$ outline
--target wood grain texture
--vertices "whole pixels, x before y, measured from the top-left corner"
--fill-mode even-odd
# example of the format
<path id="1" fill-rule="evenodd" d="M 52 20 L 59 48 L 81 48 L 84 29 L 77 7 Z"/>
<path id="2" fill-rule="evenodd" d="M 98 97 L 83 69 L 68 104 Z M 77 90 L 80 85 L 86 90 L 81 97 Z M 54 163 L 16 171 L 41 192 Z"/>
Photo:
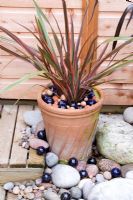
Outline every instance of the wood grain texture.
<path id="1" fill-rule="evenodd" d="M 10 1 L 0 0 L 0 5 L 3 7 L 17 7 L 32 8 L 34 7 L 33 1 L 29 0 L 14 0 Z M 37 0 L 37 2 L 41 7 L 46 8 L 62 8 L 62 1 L 60 0 L 53 0 L 55 1 L 51 0 L 46 1 L 42 0 Z M 82 0 L 67 0 L 66 3 L 67 3 L 67 7 L 70 8 L 81 8 L 82 6 Z"/>
<path id="2" fill-rule="evenodd" d="M 29 153 L 29 157 L 27 163 L 29 168 L 30 167 L 43 167 L 44 168 L 45 163 L 44 156 L 38 156 L 36 152 L 36 150 L 35 150 L 31 148 L 30 147 Z"/>
<path id="3" fill-rule="evenodd" d="M 11 194 L 13 193 L 8 193 L 7 196 L 7 200 L 17 200 L 17 195 Z M 4 198 L 4 200 L 5 200 L 5 199 Z"/>
<path id="4" fill-rule="evenodd" d="M 106 12 L 108 11 L 119 12 L 117 11 L 122 12 L 125 8 L 126 6 L 130 4 L 129 2 L 125 1 L 120 2 L 120 0 L 115 0 L 115 2 L 111 0 L 99 0 L 100 4 L 100 11 L 104 11 Z M 10 1 L 0 0 L 0 3 L 1 7 L 14 7 L 21 8 L 19 7 L 28 8 L 33 8 L 34 6 L 32 1 L 30 0 L 14 0 Z M 37 0 L 38 4 L 42 7 L 45 8 L 62 8 L 62 5 L 61 0 L 51 0 L 47 1 L 41 0 Z M 82 0 L 67 0 L 67 7 L 70 8 L 79 8 L 79 10 L 82 6 Z"/>
<path id="5" fill-rule="evenodd" d="M 27 156 L 28 150 L 23 148 L 20 146 L 19 145 L 20 140 L 22 136 L 21 129 L 22 131 L 25 127 L 25 122 L 24 124 L 23 116 L 24 112 L 29 111 L 33 109 L 33 106 L 26 106 L 20 105 L 19 107 L 17 119 L 16 124 L 15 132 L 14 136 L 12 149 L 11 154 L 10 163 L 10 167 L 26 167 L 27 161 Z"/>
<path id="6" fill-rule="evenodd" d="M 34 180 L 41 177 L 43 172 L 43 169 L 41 168 L 0 168 L 0 184 L 3 184 L 10 181 L 15 182 L 20 182 L 28 180 Z"/>
<path id="7" fill-rule="evenodd" d="M 12 20 L 18 21 L 26 25 L 33 30 L 33 28 L 31 24 L 34 20 L 34 8 L 33 4 L 31 0 L 5 0 L 0 0 L 0 24 L 8 28 L 18 35 L 28 44 L 36 45 L 35 41 L 30 34 L 29 34 L 23 29 L 14 23 Z M 104 89 L 106 98 L 105 99 L 105 104 L 120 104 L 120 103 L 124 105 L 128 104 L 132 105 L 132 99 L 131 99 L 133 87 L 133 77 L 132 79 L 133 69 L 131 65 L 115 72 L 110 78 L 118 78 L 117 84 L 111 86 L 113 87 L 111 88 L 106 87 L 106 85 L 100 86 Z M 115 2 L 111 0 L 99 0 L 99 11 L 100 9 L 99 18 L 99 25 L 98 34 L 100 37 L 98 42 L 109 37 L 114 35 L 116 26 L 121 15 L 123 11 L 129 3 L 125 1 L 121 1 L 117 0 Z M 2 73 L 0 75 L 1 79 L 0 84 L 0 88 L 6 86 L 11 83 L 19 77 L 26 73 L 30 73 L 33 69 L 33 67 L 26 63 L 17 59 L 10 63 L 11 56 L 0 50 L 0 69 Z M 29 99 L 36 98 L 37 94 L 41 87 L 37 86 L 33 87 L 30 92 L 26 92 L 28 87 L 32 87 L 34 85 L 47 85 L 47 80 L 46 82 L 39 79 L 34 79 L 22 84 L 18 87 L 7 93 L 0 95 L 0 98 L 17 98 L 21 97 L 25 99 Z M 64 31 L 64 27 L 61 0 L 48 0 L 50 1 L 37 0 L 40 5 L 44 10 L 47 14 L 57 33 L 57 28 L 52 18 L 51 12 L 53 12 L 57 18 L 62 28 L 63 33 Z M 82 12 L 85 7 L 85 0 L 66 0 L 69 9 L 73 14 L 74 17 L 76 37 L 79 31 L 82 14 Z M 132 33 L 133 22 L 132 21 L 127 31 L 123 29 L 122 34 L 125 35 L 131 35 Z M 128 50 L 132 50 L 132 46 L 128 46 L 130 47 L 125 49 L 122 53 L 124 53 Z M 88 32 L 88 28 L 86 26 L 85 34 L 82 36 L 85 38 Z M 125 97 L 118 94 L 120 92 L 125 93 Z M 106 63 L 100 67 L 102 69 L 106 67 Z M 121 59 L 120 55 L 115 58 L 117 59 Z M 3 71 L 2 69 L 7 65 L 7 67 Z M 124 83 L 121 89 L 121 83 Z M 51 30 L 47 26 L 49 32 Z M 109 94 L 111 91 L 111 99 Z M 118 98 L 121 100 L 118 102 Z M 20 95 L 20 91 L 22 92 Z M 122 80 L 119 79 L 126 79 Z"/>
<path id="8" fill-rule="evenodd" d="M 1 187 L 0 188 L 0 200 L 5 200 L 5 193 L 6 193 L 4 189 Z"/>
<path id="9" fill-rule="evenodd" d="M 15 122 L 17 114 L 17 106 L 4 105 L 2 112 L 2 118 L 0 118 L 0 167 L 7 167 L 9 163 L 10 151 L 12 143 L 13 135 L 14 134 Z"/>

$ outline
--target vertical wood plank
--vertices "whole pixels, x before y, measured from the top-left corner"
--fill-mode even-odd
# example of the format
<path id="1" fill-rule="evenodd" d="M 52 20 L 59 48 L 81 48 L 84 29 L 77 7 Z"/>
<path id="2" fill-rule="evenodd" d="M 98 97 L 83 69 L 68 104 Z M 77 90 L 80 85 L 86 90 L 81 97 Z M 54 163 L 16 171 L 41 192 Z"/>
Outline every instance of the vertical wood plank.
<path id="1" fill-rule="evenodd" d="M 27 160 L 27 156 L 28 150 L 23 148 L 20 145 L 19 147 L 19 142 L 22 136 L 21 131 L 21 130 L 25 128 L 26 125 L 25 124 L 23 118 L 23 114 L 25 111 L 29 111 L 33 109 L 33 106 L 25 105 L 20 105 L 19 107 L 17 119 L 16 123 L 16 127 L 14 137 L 12 149 L 11 154 L 10 163 L 10 167 L 26 167 Z"/>
<path id="2" fill-rule="evenodd" d="M 2 114 L 2 118 L 0 120 L 0 167 L 6 167 L 8 166 L 10 153 L 12 142 L 13 135 L 15 126 L 15 122 L 17 113 L 17 106 L 6 105 L 3 107 Z"/>
<path id="3" fill-rule="evenodd" d="M 99 6 L 98 4 L 95 10 L 94 16 L 91 21 L 90 23 L 90 20 L 92 16 L 93 11 L 95 3 L 95 1 L 94 0 L 90 0 L 89 2 L 89 6 L 87 14 L 85 21 L 84 28 L 82 36 L 82 40 L 81 45 L 85 44 L 84 43 L 93 32 L 92 38 L 91 36 L 90 39 L 87 43 L 83 51 L 81 57 L 83 62 L 85 57 L 87 51 L 88 51 L 89 48 L 91 43 L 96 36 L 97 38 L 98 32 L 98 11 Z M 82 10 L 84 16 L 84 14 L 87 6 L 87 2 L 86 0 L 82 0 Z M 87 67 L 86 72 L 89 70 L 89 65 L 88 68 Z M 95 52 L 94 59 L 96 58 L 96 54 Z M 97 42 L 97 41 L 96 39 L 95 46 Z"/>
<path id="4" fill-rule="evenodd" d="M 1 186 L 0 189 L 0 200 L 5 200 L 5 191 Z"/>
<path id="5" fill-rule="evenodd" d="M 13 193 L 8 193 L 7 196 L 7 200 L 17 200 L 17 195 L 11 194 Z"/>

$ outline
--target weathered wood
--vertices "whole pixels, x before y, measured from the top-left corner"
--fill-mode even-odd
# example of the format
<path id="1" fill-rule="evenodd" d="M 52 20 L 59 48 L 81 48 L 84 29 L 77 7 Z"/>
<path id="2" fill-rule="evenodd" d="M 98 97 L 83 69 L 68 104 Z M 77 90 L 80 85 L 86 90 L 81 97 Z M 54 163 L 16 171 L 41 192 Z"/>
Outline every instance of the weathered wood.
<path id="1" fill-rule="evenodd" d="M 42 176 L 43 170 L 42 168 L 0 168 L 0 184 L 3 184 L 10 181 L 17 182 L 19 182 L 29 180 L 34 180 Z"/>
<path id="2" fill-rule="evenodd" d="M 100 4 L 100 11 L 109 12 L 107 11 L 119 12 L 123 12 L 123 11 L 130 3 L 126 1 L 114 0 L 116 1 L 108 0 L 99 0 Z"/>
<path id="3" fill-rule="evenodd" d="M 98 33 L 98 4 L 96 8 L 95 7 L 95 12 L 93 18 L 92 17 L 94 7 L 95 3 L 93 0 L 90 0 L 89 2 L 89 6 L 85 20 L 84 27 L 82 34 L 82 42 L 81 46 L 84 45 L 84 44 L 88 38 L 93 32 L 93 37 L 90 37 L 90 39 L 84 47 L 84 51 L 83 49 L 82 54 L 81 56 L 82 56 L 81 62 L 84 62 L 85 57 L 87 52 L 88 51 L 92 41 L 97 37 Z M 84 0 L 82 2 L 82 8 L 83 14 L 84 16 L 85 12 L 87 6 L 87 2 L 88 1 Z M 89 65 L 87 68 L 86 66 L 86 71 L 85 73 L 90 70 Z M 94 59 L 96 59 L 96 54 L 95 52 Z M 95 41 L 95 45 L 96 47 L 96 43 Z"/>
<path id="4" fill-rule="evenodd" d="M 37 80 L 33 79 L 35 80 L 30 80 L 25 83 L 23 83 L 18 86 L 13 88 L 13 90 L 8 90 L 10 91 L 3 93 L 5 94 L 0 94 L 0 98 L 17 99 L 36 99 L 37 96 L 40 90 L 41 92 L 42 88 L 42 85 L 45 86 L 49 83 L 49 81 L 43 80 L 44 81 L 40 80 Z M 0 89 L 4 88 L 5 87 L 13 82 L 17 80 L 18 79 L 1 79 Z"/>
<path id="5" fill-rule="evenodd" d="M 104 36 L 112 36 L 110 37 L 114 36 L 117 25 L 121 15 L 122 14 L 117 12 L 115 13 L 110 13 L 102 12 L 104 13 L 100 13 L 99 18 L 99 30 L 98 32 L 99 36 L 103 37 Z M 127 31 L 125 31 L 126 22 L 124 23 L 121 33 L 121 35 L 127 36 L 131 35 L 132 31 L 133 23 L 131 20 L 131 24 L 129 26 Z"/>
<path id="6" fill-rule="evenodd" d="M 17 200 L 17 195 L 11 194 L 13 193 L 8 193 L 7 196 L 6 200 Z"/>
<path id="7" fill-rule="evenodd" d="M 133 84 L 124 84 L 120 83 L 122 84 L 107 84 L 101 85 L 102 90 L 103 88 L 104 96 L 104 105 L 133 105 Z"/>
<path id="8" fill-rule="evenodd" d="M 108 113 L 117 114 L 115 113 L 119 114 L 122 114 L 123 112 L 127 107 L 128 106 L 113 105 L 115 106 L 111 105 L 106 105 L 102 107 L 101 113 Z"/>
<path id="9" fill-rule="evenodd" d="M 13 32 L 28 32 L 20 26 L 18 24 L 14 23 L 14 21 L 18 21 L 19 18 L 19 23 L 23 24 L 29 28 L 33 31 L 35 31 L 33 26 L 31 22 L 34 22 L 34 8 L 33 10 L 29 9 L 18 9 L 14 8 L 7 10 L 0 8 L 0 24 Z M 115 29 L 117 25 L 121 15 L 121 13 L 113 13 L 101 12 L 99 15 L 99 32 L 98 30 L 99 36 L 113 36 L 115 32 Z M 79 33 L 80 25 L 82 14 L 81 10 L 74 10 L 73 13 L 73 17 L 75 29 L 75 33 Z M 61 29 L 64 34 L 65 31 L 64 26 L 63 13 L 61 10 L 55 9 L 56 10 L 52 10 L 60 25 Z M 51 11 L 49 11 L 47 15 L 52 25 L 55 30 L 55 32 L 59 33 L 59 32 L 55 23 L 52 16 Z M 125 27 L 124 25 L 121 34 L 128 35 L 131 33 L 132 33 L 132 27 L 133 23 L 131 20 L 131 24 L 129 26 L 127 31 L 125 31 Z M 50 27 L 46 24 L 47 29 L 51 34 L 51 30 Z M 21 19 L 20 17 L 21 14 Z"/>
<path id="10" fill-rule="evenodd" d="M 29 157 L 27 163 L 29 168 L 30 167 L 44 167 L 45 163 L 44 156 L 38 156 L 36 152 L 36 151 L 31 148 L 30 147 L 29 153 Z"/>
<path id="11" fill-rule="evenodd" d="M 3 7 L 23 7 L 25 8 L 30 7 L 28 8 L 34 7 L 34 5 L 32 1 L 26 0 L 14 0 L 10 1 L 0 0 L 0 5 Z M 47 1 L 41 0 L 39 0 L 37 1 L 38 5 L 39 5 L 44 8 L 62 8 L 62 1 L 60 0 L 53 0 L 55 1 L 51 0 Z M 66 3 L 67 3 L 67 7 L 70 8 L 81 8 L 82 1 L 80 0 L 67 0 Z"/>
<path id="12" fill-rule="evenodd" d="M 35 31 L 33 24 L 35 21 L 35 9 L 24 8 L 0 8 L 0 22 L 1 26 L 3 26 L 13 32 L 27 32 L 24 28 L 14 22 L 15 21 L 21 23 L 19 24 L 23 24 L 29 28 L 30 30 Z M 62 32 L 65 33 L 64 19 L 63 14 L 63 10 L 61 9 L 51 9 L 53 10 L 46 9 L 48 10 L 44 10 L 50 22 L 56 33 L 60 33 L 59 32 L 52 14 L 53 13 L 57 20 L 60 25 Z M 73 19 L 75 26 L 74 25 L 75 33 L 76 33 L 80 32 L 79 31 L 82 14 L 82 11 L 79 9 L 73 11 Z M 46 22 L 46 27 L 48 32 L 52 33 L 51 29 L 47 23 Z M 70 16 L 69 14 L 68 16 Z"/>
<path id="13" fill-rule="evenodd" d="M 106 11 L 104 12 L 111 11 L 115 12 L 114 11 L 119 12 L 124 10 L 126 6 L 130 4 L 129 2 L 125 1 L 120 2 L 120 0 L 115 0 L 115 2 L 110 0 L 99 0 L 100 4 L 100 11 Z M 10 1 L 0 0 L 0 3 L 1 7 L 17 7 L 30 8 L 34 7 L 32 1 L 26 0 L 14 0 Z M 43 0 L 39 0 L 37 1 L 40 6 L 44 8 L 62 8 L 62 5 L 61 0 L 54 0 L 45 1 Z M 67 7 L 70 8 L 81 8 L 82 6 L 82 1 L 80 0 L 67 0 Z"/>
<path id="14" fill-rule="evenodd" d="M 5 191 L 1 186 L 0 189 L 0 200 L 5 200 Z"/>
<path id="15" fill-rule="evenodd" d="M 133 105 L 133 84 L 124 84 L 120 83 L 122 84 L 114 84 L 110 85 L 106 84 L 101 86 L 102 90 L 103 88 L 105 98 L 104 103 L 104 105 Z M 22 93 L 27 90 L 27 87 L 31 87 L 33 85 L 38 84 L 42 84 L 41 80 L 35 80 L 31 81 L 27 81 L 29 82 L 26 84 L 21 84 L 21 86 L 14 88 L 14 98 L 18 98 L 18 94 L 21 89 L 21 91 Z M 28 93 L 28 95 L 27 96 L 23 96 L 23 99 L 36 99 L 39 92 L 40 90 L 41 92 L 42 88 L 38 86 L 39 87 L 32 88 L 32 92 Z M 4 94 L 4 97 L 10 99 L 11 95 L 11 91 L 9 92 Z M 6 80 L 5 84 L 3 81 L 3 87 L 8 85 L 10 83 Z M 45 86 L 49 83 L 48 82 L 44 82 L 44 86 Z M 2 95 L 1 96 L 2 98 Z"/>
<path id="16" fill-rule="evenodd" d="M 17 106 L 11 106 L 7 105 L 3 107 L 2 116 L 2 118 L 0 120 L 0 167 L 7 167 L 9 163 L 10 150 L 11 148 L 13 136 L 15 126 L 15 122 L 17 114 Z"/>
<path id="17" fill-rule="evenodd" d="M 11 154 L 10 163 L 10 167 L 26 167 L 27 161 L 27 153 L 28 153 L 27 149 L 25 149 L 20 146 L 19 145 L 20 140 L 22 136 L 21 129 L 22 131 L 25 127 L 25 124 L 23 120 L 23 113 L 26 111 L 32 110 L 33 108 L 33 106 L 27 106 L 21 105 L 23 106 L 19 106 L 18 114 L 17 118 L 16 125 L 15 133 L 13 143 Z"/>
<path id="18" fill-rule="evenodd" d="M 33 30 L 31 23 L 34 19 L 34 9 L 33 2 L 28 0 L 11 0 L 13 1 L 5 0 L 0 0 L 0 24 L 8 28 L 13 31 L 17 34 L 28 44 L 36 45 L 36 43 L 30 35 L 23 29 L 14 23 L 12 20 L 18 21 L 23 24 L 26 25 Z M 105 104 L 120 104 L 128 105 L 128 104 L 132 105 L 132 90 L 133 86 L 132 71 L 132 66 L 124 68 L 122 70 L 114 73 L 110 78 L 119 78 L 117 82 L 118 84 L 113 85 L 111 89 L 105 86 L 107 85 L 102 86 L 104 89 L 106 98 L 105 99 Z M 110 36 L 114 36 L 115 28 L 122 13 L 126 6 L 130 4 L 126 1 L 122 1 L 116 0 L 115 2 L 110 0 L 99 0 L 99 7 L 100 11 L 99 20 L 99 36 L 103 37 L 98 39 L 101 40 Z M 17 78 L 22 76 L 23 74 L 31 72 L 33 69 L 33 67 L 21 61 L 15 60 L 14 62 L 10 63 L 3 73 L 1 81 L 0 88 L 6 86 Z M 36 98 L 38 91 L 41 87 L 35 87 L 26 93 L 27 87 L 31 87 L 33 85 L 38 84 L 42 85 L 47 83 L 45 81 L 41 81 L 41 79 L 35 79 L 23 84 L 17 88 L 15 88 L 7 93 L 0 95 L 1 98 L 19 98 L 20 96 L 23 98 L 28 99 Z M 61 0 L 50 0 L 48 1 L 38 0 L 39 5 L 45 10 L 57 32 L 57 27 L 52 19 L 51 10 L 54 14 L 61 25 L 62 30 L 64 33 L 64 28 L 62 8 Z M 82 8 L 85 9 L 85 0 L 66 0 L 69 9 L 73 14 L 74 18 L 74 22 L 76 25 L 76 32 L 78 34 L 82 15 Z M 0 66 L 0 70 L 10 62 L 10 58 L 4 52 L 0 50 Z M 123 27 L 122 35 L 131 35 L 132 33 L 132 21 L 126 32 L 125 32 Z M 125 47 L 124 54 L 128 50 L 132 50 L 132 46 L 127 49 Z M 120 94 L 122 91 L 125 95 L 124 99 L 122 94 L 121 99 Z M 106 66 L 106 64 L 101 66 L 103 70 Z M 86 27 L 86 37 L 88 33 L 87 26 Z M 116 58 L 121 60 L 121 55 Z M 21 95 L 20 91 L 25 94 L 25 96 Z M 124 83 L 122 89 L 120 83 Z M 111 90 L 111 98 L 109 94 Z M 116 99 L 120 98 L 120 102 Z M 121 80 L 119 79 L 124 79 L 126 80 Z M 130 85 L 125 85 L 128 83 Z"/>

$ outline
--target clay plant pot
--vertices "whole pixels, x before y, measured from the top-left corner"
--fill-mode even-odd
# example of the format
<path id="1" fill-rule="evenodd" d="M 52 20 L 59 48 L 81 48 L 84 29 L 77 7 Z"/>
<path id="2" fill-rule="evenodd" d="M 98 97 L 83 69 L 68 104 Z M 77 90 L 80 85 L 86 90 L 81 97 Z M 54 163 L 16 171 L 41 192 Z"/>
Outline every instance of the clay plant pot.
<path id="1" fill-rule="evenodd" d="M 92 142 L 95 135 L 96 129 L 97 124 L 101 107 L 102 107 L 103 97 L 102 91 L 98 89 L 96 89 L 99 95 L 99 99 L 97 103 L 95 105 L 91 106 L 87 106 L 87 108 L 80 110 L 64 109 L 56 108 L 44 102 L 41 97 L 41 92 L 39 95 L 37 100 L 39 106 L 41 110 L 45 125 L 46 132 L 48 141 L 52 152 L 56 153 L 59 156 L 60 160 L 67 160 L 72 157 L 75 157 L 80 160 L 86 160 L 88 156 L 89 156 L 91 152 Z"/>

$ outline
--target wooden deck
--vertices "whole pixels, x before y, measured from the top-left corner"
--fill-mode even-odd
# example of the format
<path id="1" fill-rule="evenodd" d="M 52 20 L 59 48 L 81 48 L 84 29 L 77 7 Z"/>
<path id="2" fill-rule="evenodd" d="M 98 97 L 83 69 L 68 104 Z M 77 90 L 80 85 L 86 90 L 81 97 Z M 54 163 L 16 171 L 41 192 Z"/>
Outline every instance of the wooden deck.
<path id="1" fill-rule="evenodd" d="M 35 150 L 31 149 L 27 150 L 18 145 L 22 136 L 21 130 L 23 130 L 26 126 L 26 125 L 23 120 L 23 113 L 28 110 L 32 110 L 36 108 L 35 107 L 31 105 L 20 105 L 16 106 L 8 105 L 3 105 L 5 106 L 0 106 L 1 115 L 0 122 L 0 184 L 2 184 L 8 181 L 21 181 L 30 179 L 34 179 L 40 177 L 42 173 L 44 165 L 44 157 L 41 157 L 37 156 Z"/>

